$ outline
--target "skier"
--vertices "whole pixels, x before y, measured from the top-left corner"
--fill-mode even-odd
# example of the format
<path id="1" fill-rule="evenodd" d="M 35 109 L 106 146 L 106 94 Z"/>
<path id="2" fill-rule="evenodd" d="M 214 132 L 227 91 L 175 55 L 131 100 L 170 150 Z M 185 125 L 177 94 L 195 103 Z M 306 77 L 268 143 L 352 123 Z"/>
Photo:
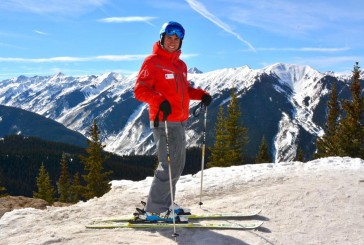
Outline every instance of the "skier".
<path id="1" fill-rule="evenodd" d="M 172 203 L 168 170 L 170 164 L 172 175 L 173 197 L 175 196 L 175 190 L 176 184 L 181 175 L 185 165 L 186 149 L 185 126 L 189 116 L 189 106 L 190 100 L 201 100 L 203 105 L 207 106 L 211 103 L 212 97 L 204 90 L 191 87 L 187 79 L 187 65 L 180 59 L 182 42 L 184 38 L 185 31 L 182 25 L 173 21 L 164 23 L 160 31 L 160 40 L 154 43 L 152 54 L 145 59 L 142 65 L 136 81 L 134 91 L 136 99 L 149 104 L 149 111 L 150 125 L 153 131 L 153 135 L 157 150 L 159 165 L 155 171 L 145 208 L 143 213 L 139 215 L 139 219 L 150 221 L 162 221 L 171 222 L 179 214 L 184 214 L 190 211 Z M 168 138 L 166 136 L 165 124 L 158 122 L 167 120 Z M 167 138 L 170 156 L 170 162 L 167 158 Z M 174 206 L 174 213 L 170 208 Z M 173 212 L 175 217 L 171 217 Z"/>

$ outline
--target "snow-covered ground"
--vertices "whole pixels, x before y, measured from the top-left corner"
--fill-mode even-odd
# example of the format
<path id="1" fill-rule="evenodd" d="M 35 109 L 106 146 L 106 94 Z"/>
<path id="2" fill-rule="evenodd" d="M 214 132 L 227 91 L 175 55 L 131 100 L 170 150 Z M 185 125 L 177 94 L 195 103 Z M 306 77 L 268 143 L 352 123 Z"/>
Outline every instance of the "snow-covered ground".
<path id="1" fill-rule="evenodd" d="M 184 176 L 179 180 L 176 200 L 180 205 L 190 207 L 194 213 L 219 212 L 237 212 L 242 209 L 260 208 L 263 212 L 256 218 L 265 221 L 261 229 L 249 231 L 188 229 L 177 229 L 179 236 L 175 242 L 170 229 L 158 230 L 154 229 L 136 230 L 130 229 L 96 230 L 85 229 L 85 225 L 95 218 L 124 216 L 133 213 L 136 206 L 140 206 L 140 200 L 145 200 L 152 178 L 137 182 L 127 181 L 114 181 L 112 190 L 100 198 L 96 198 L 67 207 L 50 207 L 46 210 L 27 208 L 6 213 L 0 220 L 0 244 L 104 244 L 228 244 L 364 244 L 364 160 L 358 159 L 333 157 L 316 160 L 305 163 L 297 162 L 289 162 L 273 164 L 246 165 L 227 168 L 213 168 L 204 171 L 204 191 L 202 208 L 198 205 L 200 188 L 200 174 Z M 246 220 L 225 222 L 247 222 Z"/>

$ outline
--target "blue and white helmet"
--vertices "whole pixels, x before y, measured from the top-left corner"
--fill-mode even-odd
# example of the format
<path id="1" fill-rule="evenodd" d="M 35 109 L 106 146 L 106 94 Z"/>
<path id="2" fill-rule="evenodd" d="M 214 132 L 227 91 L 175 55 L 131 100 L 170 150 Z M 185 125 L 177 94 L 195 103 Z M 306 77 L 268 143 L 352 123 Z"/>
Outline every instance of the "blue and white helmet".
<path id="1" fill-rule="evenodd" d="M 160 31 L 160 42 L 163 47 L 164 43 L 164 39 L 165 35 L 169 36 L 176 35 L 181 41 L 179 49 L 181 48 L 183 37 L 184 39 L 185 31 L 182 25 L 177 22 L 171 21 L 164 23 Z"/>

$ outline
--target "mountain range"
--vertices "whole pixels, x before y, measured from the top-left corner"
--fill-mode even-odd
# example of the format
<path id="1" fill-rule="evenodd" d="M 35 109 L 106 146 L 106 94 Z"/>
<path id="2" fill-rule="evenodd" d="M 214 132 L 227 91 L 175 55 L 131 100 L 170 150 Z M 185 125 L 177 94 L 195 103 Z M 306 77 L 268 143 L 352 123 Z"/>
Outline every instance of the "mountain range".
<path id="1" fill-rule="evenodd" d="M 327 111 L 327 103 L 332 84 L 336 83 L 340 99 L 351 99 L 350 86 L 352 74 L 337 74 L 333 72 L 322 73 L 309 66 L 277 63 L 261 69 L 252 69 L 247 66 L 222 69 L 204 73 L 195 68 L 190 69 L 188 78 L 192 86 L 204 89 L 212 95 L 213 101 L 208 109 L 206 141 L 207 146 L 212 146 L 214 142 L 215 127 L 217 115 L 220 106 L 227 107 L 230 100 L 231 89 L 236 88 L 240 108 L 242 113 L 241 122 L 248 130 L 249 143 L 246 149 L 246 154 L 252 157 L 256 155 L 264 135 L 275 162 L 294 160 L 299 149 L 303 151 L 307 160 L 311 159 L 316 148 L 315 143 L 317 138 L 324 134 L 323 130 Z M 138 101 L 134 97 L 133 90 L 137 73 L 127 76 L 111 72 L 97 76 L 93 75 L 74 77 L 58 73 L 52 76 L 37 76 L 31 77 L 21 76 L 0 82 L 0 104 L 4 106 L 19 108 L 53 120 L 78 133 L 87 136 L 87 131 L 95 119 L 101 131 L 101 137 L 106 146 L 105 150 L 121 155 L 140 154 L 153 154 L 155 150 L 147 111 L 147 105 Z M 188 146 L 200 146 L 202 139 L 202 117 L 195 117 L 191 116 L 187 124 L 187 138 Z M 0 113 L 0 127 L 9 121 Z M 191 101 L 191 109 L 197 105 L 199 101 Z M 12 127 L 19 123 L 14 121 Z M 48 130 L 43 130 L 46 136 Z"/>

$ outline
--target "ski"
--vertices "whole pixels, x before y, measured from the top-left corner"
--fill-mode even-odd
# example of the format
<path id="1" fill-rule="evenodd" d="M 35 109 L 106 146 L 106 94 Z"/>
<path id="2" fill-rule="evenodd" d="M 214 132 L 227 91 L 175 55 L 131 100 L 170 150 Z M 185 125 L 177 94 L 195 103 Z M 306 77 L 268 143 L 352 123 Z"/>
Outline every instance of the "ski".
<path id="1" fill-rule="evenodd" d="M 231 219 L 247 218 L 252 217 L 257 215 L 262 211 L 260 210 L 247 210 L 246 212 L 232 213 L 214 213 L 196 214 L 186 215 L 188 219 Z"/>
<path id="2" fill-rule="evenodd" d="M 239 224 L 231 223 L 175 223 L 176 228 L 193 228 L 216 229 L 226 229 L 245 230 L 258 229 L 264 222 L 262 221 L 252 221 L 248 223 Z M 148 229 L 173 228 L 175 224 L 171 223 L 130 223 L 110 222 L 108 223 L 101 223 L 86 225 L 86 228 L 93 229 L 106 229 L 127 228 L 141 228 Z"/>
<path id="3" fill-rule="evenodd" d="M 261 211 L 261 209 L 253 209 L 249 210 L 244 210 L 238 213 L 210 213 L 200 214 L 182 215 L 192 220 L 199 219 L 240 219 L 252 217 L 258 215 Z M 127 222 L 135 219 L 133 218 L 135 217 L 128 216 L 124 216 L 122 217 L 117 217 L 107 218 L 95 220 L 93 221 L 100 222 Z"/>

